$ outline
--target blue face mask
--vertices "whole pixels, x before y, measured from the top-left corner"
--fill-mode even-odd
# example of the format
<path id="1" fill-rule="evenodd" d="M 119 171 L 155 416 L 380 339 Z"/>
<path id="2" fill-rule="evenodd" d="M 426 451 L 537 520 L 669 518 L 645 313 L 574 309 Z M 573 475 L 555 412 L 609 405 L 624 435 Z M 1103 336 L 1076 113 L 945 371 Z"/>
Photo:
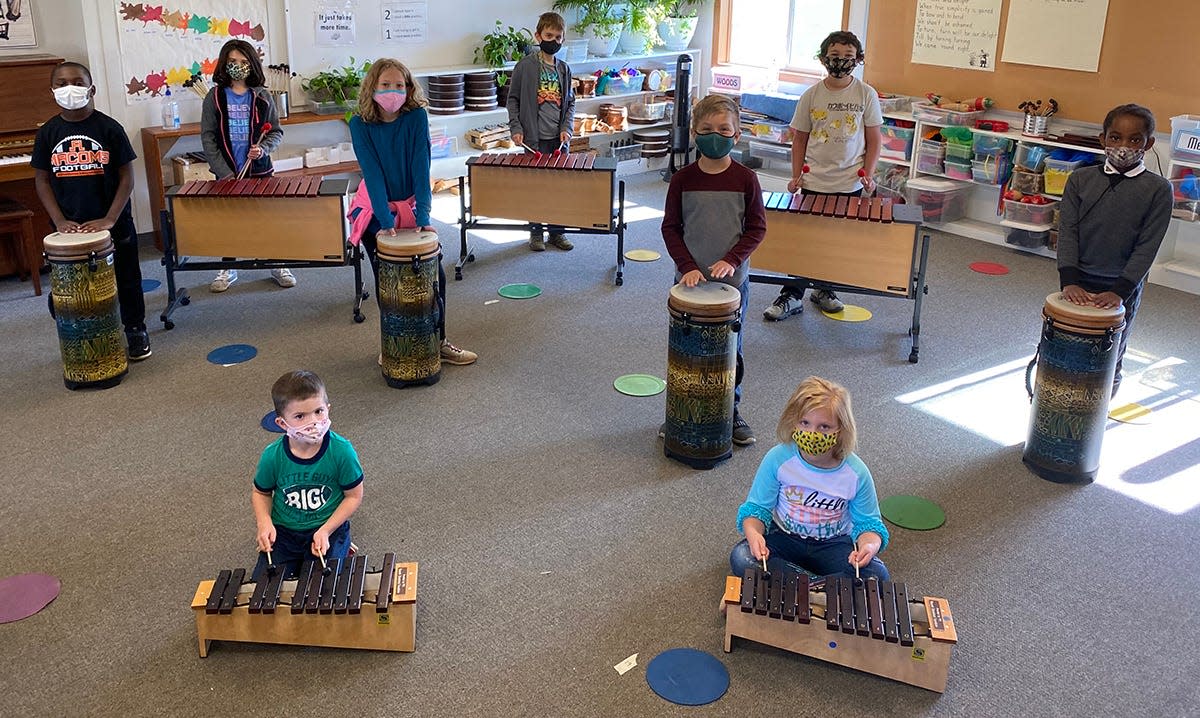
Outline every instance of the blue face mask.
<path id="1" fill-rule="evenodd" d="M 703 155 L 711 159 L 721 159 L 728 155 L 732 150 L 735 144 L 735 139 L 732 137 L 727 137 L 715 132 L 709 133 L 697 134 L 695 138 L 698 151 Z"/>

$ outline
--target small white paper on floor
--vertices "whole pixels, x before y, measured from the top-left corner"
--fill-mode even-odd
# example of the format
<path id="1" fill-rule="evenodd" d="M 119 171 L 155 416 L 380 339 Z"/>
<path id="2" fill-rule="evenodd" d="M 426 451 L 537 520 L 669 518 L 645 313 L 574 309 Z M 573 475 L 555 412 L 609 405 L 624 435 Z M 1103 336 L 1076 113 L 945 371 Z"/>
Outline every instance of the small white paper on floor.
<path id="1" fill-rule="evenodd" d="M 637 665 L 637 653 L 635 653 L 614 666 L 619 675 L 623 675 Z"/>
<path id="2" fill-rule="evenodd" d="M 494 300 L 489 300 L 484 302 L 485 306 L 488 305 L 494 304 L 499 302 L 499 300 L 492 299 Z"/>

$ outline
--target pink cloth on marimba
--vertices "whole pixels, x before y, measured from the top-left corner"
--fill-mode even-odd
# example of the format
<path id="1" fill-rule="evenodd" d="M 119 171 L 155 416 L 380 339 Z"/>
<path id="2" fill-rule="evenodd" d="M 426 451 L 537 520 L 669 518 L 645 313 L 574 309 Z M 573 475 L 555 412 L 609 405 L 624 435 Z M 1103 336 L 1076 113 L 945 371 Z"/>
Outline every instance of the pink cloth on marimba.
<path id="1" fill-rule="evenodd" d="M 362 236 L 374 216 L 365 180 L 359 186 L 352 200 L 346 217 L 351 220 L 350 235 L 350 240 L 352 244 L 358 245 Z M 388 206 L 396 215 L 395 229 L 416 229 L 415 211 L 416 199 L 415 195 L 405 200 L 389 202 Z M 356 215 L 354 210 L 361 210 Z"/>

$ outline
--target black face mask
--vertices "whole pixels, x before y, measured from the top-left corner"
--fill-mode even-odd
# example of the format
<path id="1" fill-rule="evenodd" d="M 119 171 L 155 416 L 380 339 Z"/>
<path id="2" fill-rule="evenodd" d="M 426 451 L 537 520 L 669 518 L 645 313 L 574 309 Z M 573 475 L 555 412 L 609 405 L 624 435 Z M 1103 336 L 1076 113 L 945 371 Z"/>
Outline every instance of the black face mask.
<path id="1" fill-rule="evenodd" d="M 850 75 L 857 64 L 857 60 L 853 58 L 822 58 L 821 62 L 827 70 L 832 78 L 841 78 Z"/>
<path id="2" fill-rule="evenodd" d="M 539 43 L 539 47 L 541 51 L 548 55 L 555 55 L 562 47 L 562 43 L 552 40 L 544 40 Z"/>

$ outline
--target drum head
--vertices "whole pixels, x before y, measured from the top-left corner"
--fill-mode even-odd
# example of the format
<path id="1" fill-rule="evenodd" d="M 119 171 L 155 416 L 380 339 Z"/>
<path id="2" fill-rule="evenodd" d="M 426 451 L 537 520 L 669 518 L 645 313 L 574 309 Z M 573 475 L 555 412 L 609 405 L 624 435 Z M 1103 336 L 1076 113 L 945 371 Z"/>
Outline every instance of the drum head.
<path id="1" fill-rule="evenodd" d="M 437 233 L 428 231 L 416 232 L 409 230 L 398 230 L 395 236 L 382 235 L 377 238 L 378 253 L 383 256 L 394 258 L 409 258 L 413 256 L 425 256 L 438 251 L 439 245 Z"/>
<path id="2" fill-rule="evenodd" d="M 731 316 L 739 309 L 741 302 L 740 292 L 735 287 L 716 281 L 706 281 L 689 288 L 680 283 L 673 286 L 670 291 L 668 306 L 678 311 L 702 317 L 718 317 Z"/>
<path id="3" fill-rule="evenodd" d="M 1061 292 L 1056 292 L 1047 296 L 1044 308 L 1044 314 L 1059 324 L 1086 330 L 1105 330 L 1123 324 L 1125 310 L 1123 304 L 1111 309 L 1103 309 L 1091 306 L 1075 305 L 1064 298 Z"/>
<path id="4" fill-rule="evenodd" d="M 49 256 L 60 257 L 85 257 L 92 252 L 100 252 L 111 248 L 111 236 L 109 231 L 104 230 L 96 232 L 62 233 L 56 232 L 45 237 L 43 241 L 45 253 Z"/>

